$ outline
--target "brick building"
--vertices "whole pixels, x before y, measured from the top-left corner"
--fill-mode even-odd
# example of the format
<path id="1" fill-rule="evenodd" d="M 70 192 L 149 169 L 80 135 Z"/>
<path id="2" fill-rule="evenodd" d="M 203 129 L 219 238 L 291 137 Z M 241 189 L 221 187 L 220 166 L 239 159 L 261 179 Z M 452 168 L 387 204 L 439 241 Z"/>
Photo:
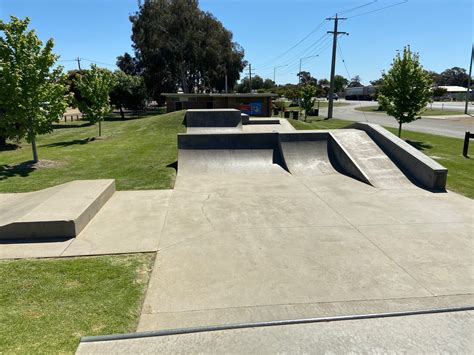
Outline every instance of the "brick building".
<path id="1" fill-rule="evenodd" d="M 272 99 L 278 95 L 270 93 L 226 94 L 215 93 L 207 94 L 164 93 L 162 95 L 166 97 L 167 112 L 171 112 L 186 109 L 196 109 L 233 108 L 241 110 L 244 113 L 254 116 L 263 116 L 267 117 L 271 116 L 272 104 Z"/>

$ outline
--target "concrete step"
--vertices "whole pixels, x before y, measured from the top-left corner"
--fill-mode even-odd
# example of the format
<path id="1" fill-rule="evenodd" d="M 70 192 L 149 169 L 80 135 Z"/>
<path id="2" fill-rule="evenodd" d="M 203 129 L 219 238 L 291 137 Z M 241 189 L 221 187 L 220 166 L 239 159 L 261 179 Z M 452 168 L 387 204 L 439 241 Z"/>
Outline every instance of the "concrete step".
<path id="1" fill-rule="evenodd" d="M 15 194 L 0 200 L 0 239 L 30 239 L 53 238 L 69 238 L 76 237 L 115 192 L 115 181 L 110 179 L 102 180 L 77 180 L 50 188 L 28 193 Z"/>

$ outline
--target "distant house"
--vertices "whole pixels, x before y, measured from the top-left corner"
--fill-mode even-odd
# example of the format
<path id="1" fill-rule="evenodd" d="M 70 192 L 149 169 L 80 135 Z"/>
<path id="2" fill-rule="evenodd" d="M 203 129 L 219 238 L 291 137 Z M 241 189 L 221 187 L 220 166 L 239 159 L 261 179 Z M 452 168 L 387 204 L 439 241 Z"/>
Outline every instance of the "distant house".
<path id="1" fill-rule="evenodd" d="M 171 112 L 186 109 L 201 109 L 224 108 L 233 108 L 241 110 L 242 112 L 252 116 L 271 116 L 272 104 L 272 99 L 278 95 L 270 93 L 225 94 L 215 93 L 188 94 L 184 93 L 163 93 L 162 95 L 166 97 L 167 112 Z"/>

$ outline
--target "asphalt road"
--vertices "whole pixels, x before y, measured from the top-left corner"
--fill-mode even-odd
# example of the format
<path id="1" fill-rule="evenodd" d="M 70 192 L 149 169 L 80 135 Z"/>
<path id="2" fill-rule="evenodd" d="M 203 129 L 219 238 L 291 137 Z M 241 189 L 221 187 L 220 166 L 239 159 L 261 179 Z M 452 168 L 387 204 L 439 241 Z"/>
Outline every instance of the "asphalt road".
<path id="1" fill-rule="evenodd" d="M 463 115 L 462 111 L 464 107 L 462 103 L 458 102 L 444 103 L 449 106 L 449 110 L 459 110 L 461 114 L 454 116 L 437 116 L 440 118 L 423 118 L 403 125 L 402 129 L 407 130 L 459 138 L 464 138 L 466 131 L 474 132 L 474 116 Z M 383 113 L 375 113 L 356 111 L 354 108 L 371 105 L 377 105 L 377 102 L 360 101 L 348 101 L 340 100 L 351 105 L 334 107 L 333 118 L 355 121 L 375 123 L 385 126 L 398 128 L 398 123 L 394 118 Z M 327 117 L 327 109 L 323 108 L 319 113 L 323 117 Z M 433 108 L 437 105 L 441 103 L 434 103 Z"/>

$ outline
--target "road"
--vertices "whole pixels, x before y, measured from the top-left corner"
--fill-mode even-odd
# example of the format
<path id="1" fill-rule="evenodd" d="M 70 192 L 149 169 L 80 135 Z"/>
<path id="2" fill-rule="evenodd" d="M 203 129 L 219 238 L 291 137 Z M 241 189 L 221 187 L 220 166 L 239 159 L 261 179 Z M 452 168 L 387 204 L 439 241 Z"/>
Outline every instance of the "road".
<path id="1" fill-rule="evenodd" d="M 406 130 L 433 134 L 459 138 L 464 138 L 466 131 L 474 132 L 474 117 L 462 114 L 463 104 L 459 102 L 444 103 L 449 106 L 449 110 L 459 110 L 461 114 L 454 116 L 439 116 L 439 118 L 423 118 L 402 126 Z M 394 118 L 383 113 L 374 113 L 358 111 L 354 108 L 371 105 L 377 105 L 377 102 L 360 101 L 348 101 L 340 100 L 350 104 L 346 106 L 340 106 L 334 107 L 334 118 L 355 121 L 375 123 L 385 126 L 398 128 L 398 123 Z M 327 108 L 321 109 L 320 116 L 327 117 Z M 433 107 L 440 105 L 442 103 L 434 103 Z"/>

